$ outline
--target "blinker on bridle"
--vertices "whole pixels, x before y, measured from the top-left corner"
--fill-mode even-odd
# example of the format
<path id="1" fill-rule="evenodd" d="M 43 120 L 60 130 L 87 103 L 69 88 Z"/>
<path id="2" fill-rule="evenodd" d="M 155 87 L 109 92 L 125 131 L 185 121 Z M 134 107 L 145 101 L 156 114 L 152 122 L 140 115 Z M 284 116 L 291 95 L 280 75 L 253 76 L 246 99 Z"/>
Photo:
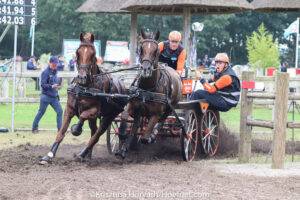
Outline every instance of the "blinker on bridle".
<path id="1" fill-rule="evenodd" d="M 157 62 L 159 50 L 158 46 L 158 42 L 156 40 L 150 39 L 144 39 L 142 42 L 141 47 L 141 51 L 140 51 L 141 53 L 144 43 L 148 42 L 153 43 L 156 45 L 156 49 L 157 53 L 156 51 L 156 56 L 153 60 L 147 59 L 140 59 L 140 63 L 142 64 L 147 61 L 147 63 L 148 61 L 151 65 L 153 69 L 153 64 L 154 66 Z"/>

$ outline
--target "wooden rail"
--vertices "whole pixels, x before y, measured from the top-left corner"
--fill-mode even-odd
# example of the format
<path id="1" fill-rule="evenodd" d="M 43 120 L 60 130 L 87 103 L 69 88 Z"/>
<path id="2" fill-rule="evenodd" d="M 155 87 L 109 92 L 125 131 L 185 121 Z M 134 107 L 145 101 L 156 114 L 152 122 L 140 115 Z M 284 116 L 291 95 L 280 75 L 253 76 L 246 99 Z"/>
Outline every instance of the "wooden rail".
<path id="1" fill-rule="evenodd" d="M 247 98 L 260 99 L 270 99 L 274 100 L 276 96 L 275 95 L 275 94 L 266 93 L 260 92 L 248 92 L 247 94 Z M 300 95 L 298 94 L 289 94 L 288 96 L 288 100 L 300 100 Z"/>
<path id="2" fill-rule="evenodd" d="M 38 103 L 40 102 L 40 98 L 28 98 L 24 97 L 26 98 L 15 98 L 15 103 Z M 12 98 L 0 98 L 0 103 L 12 103 Z M 65 98 L 61 98 L 60 101 L 62 103 L 66 103 L 67 101 L 67 99 Z"/>
<path id="3" fill-rule="evenodd" d="M 247 122 L 247 126 L 253 126 L 260 127 L 269 128 L 273 129 L 274 127 L 274 123 L 270 121 L 264 120 L 258 120 L 252 119 L 248 119 Z"/>
<path id="4" fill-rule="evenodd" d="M 19 73 L 21 72 L 16 73 L 16 77 L 19 78 L 36 78 L 40 77 L 41 73 L 41 71 L 33 71 L 31 72 L 27 71 L 25 72 Z M 76 76 L 76 73 L 74 72 L 58 72 L 57 75 L 58 77 L 65 78 L 72 78 Z M 0 72 L 0 77 L 13 77 L 13 73 L 11 72 L 5 73 L 7 72 Z"/>

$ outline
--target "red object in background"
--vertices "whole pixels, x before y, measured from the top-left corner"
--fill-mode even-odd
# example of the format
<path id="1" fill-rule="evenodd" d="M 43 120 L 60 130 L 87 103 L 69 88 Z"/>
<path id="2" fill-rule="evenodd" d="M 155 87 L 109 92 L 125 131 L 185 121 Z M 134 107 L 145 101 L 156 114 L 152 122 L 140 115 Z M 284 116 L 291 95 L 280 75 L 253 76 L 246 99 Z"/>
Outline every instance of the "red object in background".
<path id="1" fill-rule="evenodd" d="M 255 81 L 242 81 L 242 89 L 254 89 L 255 87 Z"/>
<path id="2" fill-rule="evenodd" d="M 300 75 L 300 69 L 296 69 L 296 75 Z"/>
<path id="3" fill-rule="evenodd" d="M 266 69 L 267 73 L 267 76 L 273 76 L 276 69 L 275 67 L 270 67 Z"/>
<path id="4" fill-rule="evenodd" d="M 189 79 L 184 79 L 186 80 L 182 80 L 182 93 L 183 95 L 190 94 L 193 92 L 193 86 L 192 88 L 193 84 L 193 80 Z"/>
<path id="5" fill-rule="evenodd" d="M 127 65 L 129 65 L 130 61 L 129 59 L 126 59 L 122 61 L 122 64 Z"/>

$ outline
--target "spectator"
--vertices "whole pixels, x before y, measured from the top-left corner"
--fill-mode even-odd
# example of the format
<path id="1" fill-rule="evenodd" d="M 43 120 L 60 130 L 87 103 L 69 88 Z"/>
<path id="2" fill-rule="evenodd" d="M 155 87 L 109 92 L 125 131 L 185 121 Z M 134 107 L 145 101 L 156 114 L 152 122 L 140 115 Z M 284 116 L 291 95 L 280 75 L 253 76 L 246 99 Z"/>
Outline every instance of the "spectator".
<path id="1" fill-rule="evenodd" d="M 197 62 L 197 67 L 201 69 L 203 69 L 205 67 L 201 59 L 198 59 Z"/>
<path id="2" fill-rule="evenodd" d="M 50 104 L 55 111 L 57 115 L 56 119 L 57 121 L 57 127 L 58 131 L 61 127 L 62 123 L 62 113 L 63 113 L 61 105 L 59 101 L 58 91 L 61 87 L 61 79 L 58 79 L 57 74 L 57 66 L 59 62 L 58 58 L 54 56 L 52 56 L 49 61 L 49 66 L 42 72 L 41 77 L 41 81 L 42 93 L 40 97 L 40 104 L 38 112 L 33 122 L 32 128 L 32 132 L 37 134 L 38 130 L 38 125 L 40 120 L 44 114 L 49 104 Z"/>
<path id="3" fill-rule="evenodd" d="M 216 64 L 214 59 L 213 59 L 210 64 L 209 69 L 210 74 L 213 75 L 214 75 L 214 74 L 216 71 Z"/>
<path id="4" fill-rule="evenodd" d="M 211 63 L 210 59 L 209 59 L 208 55 L 205 55 L 203 59 L 203 63 L 205 67 L 205 68 L 209 68 L 209 67 Z"/>
<path id="5" fill-rule="evenodd" d="M 282 62 L 280 67 L 280 71 L 283 72 L 287 72 L 287 63 L 286 62 Z"/>
<path id="6" fill-rule="evenodd" d="M 27 62 L 27 70 L 37 70 L 37 64 L 35 56 L 31 56 Z"/>
<path id="7" fill-rule="evenodd" d="M 57 66 L 57 71 L 64 71 L 65 64 L 64 61 L 64 57 L 63 56 L 59 56 L 58 58 L 59 62 Z"/>
<path id="8" fill-rule="evenodd" d="M 68 67 L 69 67 L 69 71 L 75 71 L 76 63 L 76 56 L 74 55 L 73 54 L 72 59 L 70 59 Z"/>

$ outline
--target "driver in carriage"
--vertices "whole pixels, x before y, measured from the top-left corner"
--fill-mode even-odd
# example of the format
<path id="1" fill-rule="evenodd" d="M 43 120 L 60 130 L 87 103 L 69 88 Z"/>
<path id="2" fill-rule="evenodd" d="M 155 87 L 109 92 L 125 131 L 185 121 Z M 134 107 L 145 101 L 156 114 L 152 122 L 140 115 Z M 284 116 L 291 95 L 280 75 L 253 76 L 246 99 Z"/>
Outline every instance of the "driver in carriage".
<path id="1" fill-rule="evenodd" d="M 205 99 L 212 107 L 219 111 L 225 112 L 229 110 L 233 107 L 236 107 L 239 101 L 240 95 L 240 81 L 235 72 L 231 68 L 229 64 L 230 62 L 228 55 L 225 53 L 218 53 L 215 58 L 216 70 L 212 78 L 208 80 L 204 78 L 200 78 L 200 81 L 204 88 L 204 90 L 198 90 L 192 93 L 191 100 Z"/>
<path id="2" fill-rule="evenodd" d="M 181 33 L 177 31 L 173 31 L 169 33 L 169 38 L 167 41 L 161 42 L 159 44 L 159 52 L 160 50 L 159 62 L 161 62 L 167 64 L 167 65 L 175 70 L 181 75 L 184 69 L 185 62 L 186 58 L 186 51 L 180 43 L 182 38 Z"/>

